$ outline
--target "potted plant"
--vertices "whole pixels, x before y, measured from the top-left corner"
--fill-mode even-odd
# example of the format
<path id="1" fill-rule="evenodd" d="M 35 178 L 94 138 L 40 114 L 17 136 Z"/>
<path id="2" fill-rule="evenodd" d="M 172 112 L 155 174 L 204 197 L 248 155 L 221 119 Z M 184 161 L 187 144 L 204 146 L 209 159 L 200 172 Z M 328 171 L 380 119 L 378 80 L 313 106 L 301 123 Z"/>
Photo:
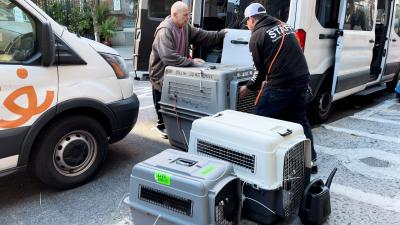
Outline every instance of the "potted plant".
<path id="1" fill-rule="evenodd" d="M 101 37 L 104 38 L 103 44 L 110 46 L 112 46 L 111 39 L 111 38 L 115 36 L 116 34 L 117 27 L 118 27 L 116 18 L 114 17 L 109 17 L 106 19 L 101 23 L 99 28 L 100 28 Z"/>
<path id="2" fill-rule="evenodd" d="M 110 11 L 107 4 L 103 3 L 98 5 L 97 5 L 95 9 L 95 15 L 96 19 L 97 29 L 100 34 L 101 39 L 103 44 L 110 46 L 112 45 L 111 40 L 112 37 L 116 35 L 116 31 L 118 27 L 117 21 L 116 17 L 109 16 L 110 12 Z"/>

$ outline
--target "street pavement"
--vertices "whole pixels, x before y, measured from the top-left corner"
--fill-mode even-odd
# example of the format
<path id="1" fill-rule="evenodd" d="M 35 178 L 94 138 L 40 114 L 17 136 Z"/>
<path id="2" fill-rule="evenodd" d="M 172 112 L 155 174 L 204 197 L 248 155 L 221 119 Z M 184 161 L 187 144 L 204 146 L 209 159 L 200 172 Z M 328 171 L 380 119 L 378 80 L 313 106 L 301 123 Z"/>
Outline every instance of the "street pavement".
<path id="1" fill-rule="evenodd" d="M 384 92 L 376 96 L 363 98 L 353 97 L 339 103 L 331 120 L 324 124 L 313 128 L 316 149 L 319 156 L 319 173 L 312 178 L 322 177 L 324 181 L 334 166 L 338 169 L 331 188 L 331 199 L 332 213 L 325 225 L 359 224 L 366 225 L 385 224 L 400 225 L 400 104 L 391 93 Z M 167 148 L 171 148 L 167 140 L 160 138 L 154 128 L 156 117 L 152 103 L 151 89 L 148 81 L 134 81 L 134 88 L 140 100 L 140 111 L 138 121 L 134 129 L 126 138 L 119 142 L 111 145 L 107 160 L 99 172 L 92 181 L 80 187 L 71 190 L 61 191 L 50 188 L 41 183 L 28 172 L 16 174 L 0 178 L 0 225 L 25 224 L 41 224 L 45 225 L 56 224 L 82 224 L 129 225 L 133 224 L 129 209 L 122 201 L 129 193 L 129 178 L 132 168 L 135 164 L 156 154 Z M 289 220 L 279 222 L 279 224 L 300 224 L 297 217 Z M 243 221 L 241 225 L 255 225 L 249 221 Z"/>
<path id="2" fill-rule="evenodd" d="M 338 168 L 331 190 L 332 214 L 326 224 L 400 224 L 400 195 L 399 191 L 400 185 L 400 103 L 395 99 L 389 99 L 381 103 L 349 116 L 313 129 L 316 147 L 318 152 L 321 166 L 318 176 L 326 177 L 334 167 Z"/>

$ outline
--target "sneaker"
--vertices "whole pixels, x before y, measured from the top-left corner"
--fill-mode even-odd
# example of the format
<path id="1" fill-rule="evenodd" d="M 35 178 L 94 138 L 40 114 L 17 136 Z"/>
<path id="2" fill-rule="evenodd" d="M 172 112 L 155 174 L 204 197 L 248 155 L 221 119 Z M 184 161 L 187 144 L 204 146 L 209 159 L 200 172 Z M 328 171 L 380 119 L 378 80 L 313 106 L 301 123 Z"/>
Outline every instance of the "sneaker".
<path id="1" fill-rule="evenodd" d="M 311 174 L 317 174 L 318 172 L 318 163 L 317 159 L 313 159 L 311 163 L 312 163 L 311 168 Z"/>
<path id="2" fill-rule="evenodd" d="M 162 127 L 157 125 L 156 128 L 156 130 L 160 135 L 163 139 L 168 139 L 168 136 L 167 131 L 164 127 L 163 129 Z"/>

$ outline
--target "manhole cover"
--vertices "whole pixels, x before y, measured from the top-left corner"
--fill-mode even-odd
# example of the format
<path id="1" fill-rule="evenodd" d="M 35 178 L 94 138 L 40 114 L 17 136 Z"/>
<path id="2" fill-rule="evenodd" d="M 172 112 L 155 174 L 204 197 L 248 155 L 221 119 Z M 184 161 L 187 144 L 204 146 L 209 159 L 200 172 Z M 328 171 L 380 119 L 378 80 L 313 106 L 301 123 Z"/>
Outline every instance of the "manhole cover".
<path id="1" fill-rule="evenodd" d="M 368 157 L 360 159 L 360 161 L 370 166 L 375 167 L 388 167 L 390 166 L 390 162 L 385 160 L 378 159 L 374 157 Z"/>

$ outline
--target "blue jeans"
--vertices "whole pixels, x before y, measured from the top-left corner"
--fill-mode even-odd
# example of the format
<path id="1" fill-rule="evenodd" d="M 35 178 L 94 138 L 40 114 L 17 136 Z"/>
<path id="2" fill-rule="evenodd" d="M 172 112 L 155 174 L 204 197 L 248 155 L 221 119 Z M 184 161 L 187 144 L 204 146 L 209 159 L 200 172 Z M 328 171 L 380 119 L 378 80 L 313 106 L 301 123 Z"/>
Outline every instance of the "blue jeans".
<path id="1" fill-rule="evenodd" d="M 272 89 L 265 87 L 262 95 L 257 106 L 256 105 L 255 114 L 263 116 L 288 121 L 296 123 L 301 124 L 303 128 L 305 136 L 311 140 L 312 159 L 316 161 L 317 155 L 314 148 L 313 142 L 313 138 L 310 126 L 306 116 L 306 106 L 307 108 L 306 97 L 307 87 L 303 88 L 274 89 Z"/>

